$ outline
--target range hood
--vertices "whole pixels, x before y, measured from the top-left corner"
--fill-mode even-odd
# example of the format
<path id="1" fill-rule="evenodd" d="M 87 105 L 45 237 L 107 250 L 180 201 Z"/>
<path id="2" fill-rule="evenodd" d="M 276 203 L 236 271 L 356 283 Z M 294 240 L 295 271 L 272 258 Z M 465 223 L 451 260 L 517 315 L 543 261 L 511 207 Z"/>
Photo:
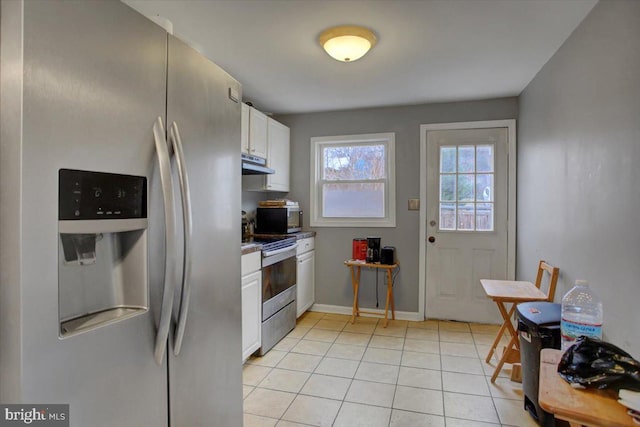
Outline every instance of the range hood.
<path id="1" fill-rule="evenodd" d="M 242 153 L 242 175 L 259 175 L 272 174 L 276 172 L 273 169 L 266 167 L 266 159 Z"/>

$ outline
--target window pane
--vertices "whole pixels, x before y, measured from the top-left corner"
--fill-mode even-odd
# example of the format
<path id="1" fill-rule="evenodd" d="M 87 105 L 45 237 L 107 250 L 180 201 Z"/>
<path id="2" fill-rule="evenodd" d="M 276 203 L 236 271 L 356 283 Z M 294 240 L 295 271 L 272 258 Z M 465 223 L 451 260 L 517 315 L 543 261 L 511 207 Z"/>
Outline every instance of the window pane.
<path id="1" fill-rule="evenodd" d="M 476 207 L 476 229 L 480 231 L 493 231 L 493 203 L 478 203 Z"/>
<path id="2" fill-rule="evenodd" d="M 493 201 L 493 174 L 477 174 L 476 177 L 476 195 L 477 201 Z"/>
<path id="3" fill-rule="evenodd" d="M 386 177 L 385 164 L 385 145 L 354 145 L 352 146 L 332 146 L 323 148 L 323 179 L 328 180 L 350 180 L 373 179 L 381 179 Z"/>
<path id="4" fill-rule="evenodd" d="M 440 175 L 440 201 L 455 201 L 456 189 L 456 175 Z"/>
<path id="5" fill-rule="evenodd" d="M 474 201 L 474 174 L 466 174 L 464 175 L 458 175 L 458 186 L 457 190 L 458 196 L 458 201 Z"/>
<path id="6" fill-rule="evenodd" d="M 456 172 L 456 146 L 441 146 L 440 149 L 440 173 L 452 173 Z"/>
<path id="7" fill-rule="evenodd" d="M 475 226 L 474 203 L 459 203 L 457 207 L 458 209 L 458 221 L 457 230 L 475 230 Z"/>
<path id="8" fill-rule="evenodd" d="M 322 215 L 325 217 L 339 217 L 354 218 L 358 217 L 375 218 L 385 218 L 385 213 L 384 208 L 385 196 L 383 183 L 334 183 L 330 184 L 323 184 L 323 210 Z"/>
<path id="9" fill-rule="evenodd" d="M 493 145 L 477 145 L 476 150 L 477 172 L 494 172 L 493 156 Z"/>
<path id="10" fill-rule="evenodd" d="M 458 173 L 470 172 L 474 172 L 475 168 L 475 146 L 458 146 Z"/>
<path id="11" fill-rule="evenodd" d="M 456 230 L 456 224 L 455 220 L 456 216 L 456 207 L 455 203 L 440 203 L 440 213 L 439 230 Z"/>

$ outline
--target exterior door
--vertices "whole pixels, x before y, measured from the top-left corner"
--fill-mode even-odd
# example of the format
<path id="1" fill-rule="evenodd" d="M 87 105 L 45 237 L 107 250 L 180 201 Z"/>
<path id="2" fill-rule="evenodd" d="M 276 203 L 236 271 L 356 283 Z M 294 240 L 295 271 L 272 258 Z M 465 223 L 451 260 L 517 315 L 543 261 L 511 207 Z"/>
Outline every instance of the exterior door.
<path id="1" fill-rule="evenodd" d="M 508 160 L 508 128 L 487 128 L 480 129 L 428 130 L 426 138 L 427 143 L 426 254 L 426 317 L 433 318 L 495 323 L 499 320 L 495 304 L 487 298 L 479 282 L 483 278 L 506 279 L 508 272 L 507 232 Z"/>

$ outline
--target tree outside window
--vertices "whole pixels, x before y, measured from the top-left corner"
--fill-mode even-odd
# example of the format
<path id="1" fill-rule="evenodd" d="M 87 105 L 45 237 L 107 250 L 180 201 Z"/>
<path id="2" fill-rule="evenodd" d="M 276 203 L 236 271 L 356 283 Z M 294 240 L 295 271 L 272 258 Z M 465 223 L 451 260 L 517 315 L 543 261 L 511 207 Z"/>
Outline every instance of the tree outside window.
<path id="1" fill-rule="evenodd" d="M 312 138 L 311 202 L 312 206 L 311 226 L 395 226 L 395 209 L 394 156 L 394 134 L 371 134 L 334 137 Z"/>

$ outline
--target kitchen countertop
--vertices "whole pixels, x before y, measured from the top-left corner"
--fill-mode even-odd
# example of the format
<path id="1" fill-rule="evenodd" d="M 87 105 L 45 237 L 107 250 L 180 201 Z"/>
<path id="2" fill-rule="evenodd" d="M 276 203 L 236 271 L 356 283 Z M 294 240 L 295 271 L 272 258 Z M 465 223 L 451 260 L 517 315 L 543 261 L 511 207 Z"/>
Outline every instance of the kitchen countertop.
<path id="1" fill-rule="evenodd" d="M 298 240 L 306 238 L 316 237 L 316 232 L 314 231 L 300 231 L 302 232 L 294 233 L 292 234 L 295 235 L 297 239 Z"/>
<path id="2" fill-rule="evenodd" d="M 282 236 L 291 237 L 296 237 L 297 240 L 314 237 L 316 236 L 316 231 L 302 231 L 302 232 L 287 234 L 286 235 L 280 234 L 256 234 L 252 236 L 259 237 L 284 237 Z M 262 245 L 255 243 L 241 243 L 241 254 L 244 255 L 259 251 L 262 249 Z"/>
<path id="3" fill-rule="evenodd" d="M 261 251 L 262 247 L 262 245 L 254 243 L 242 243 L 241 246 L 241 253 L 242 255 L 246 255 L 254 252 Z"/>

